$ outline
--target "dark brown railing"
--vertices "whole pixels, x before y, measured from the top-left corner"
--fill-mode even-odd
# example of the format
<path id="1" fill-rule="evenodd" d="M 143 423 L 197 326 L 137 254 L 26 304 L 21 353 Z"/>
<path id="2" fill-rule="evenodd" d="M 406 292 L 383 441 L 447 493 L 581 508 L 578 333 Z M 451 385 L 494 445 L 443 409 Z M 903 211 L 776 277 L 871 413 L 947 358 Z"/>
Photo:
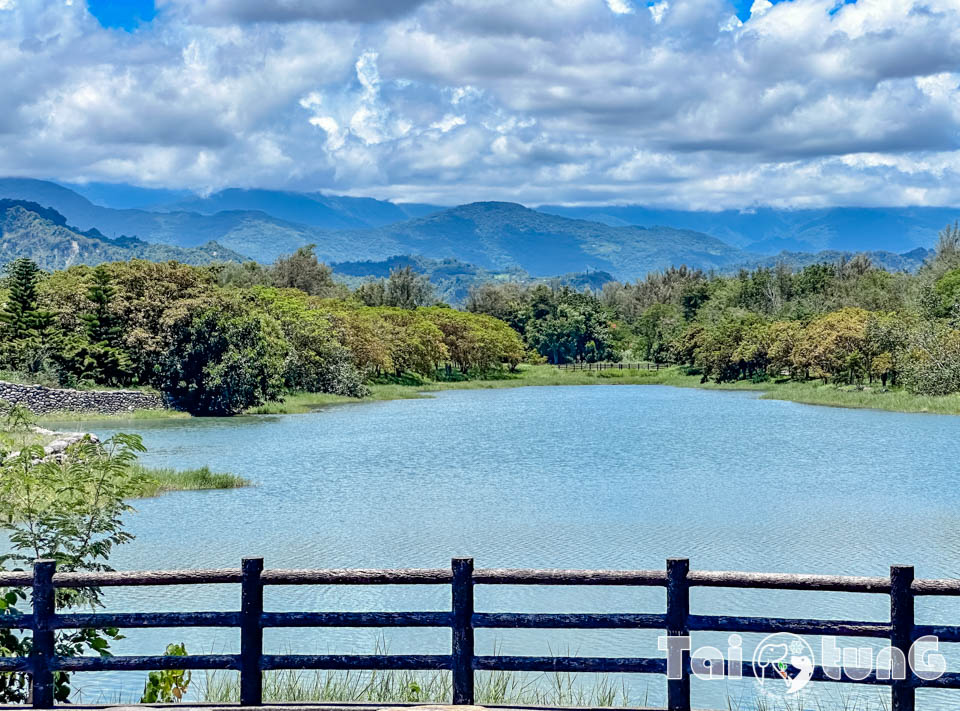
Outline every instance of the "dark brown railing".
<path id="1" fill-rule="evenodd" d="M 562 363 L 555 366 L 560 370 L 583 371 L 624 370 L 654 370 L 658 371 L 662 367 L 667 367 L 659 363 L 649 362 L 623 363 L 600 363 L 575 362 L 571 363 Z"/>
<path id="2" fill-rule="evenodd" d="M 474 670 L 555 672 L 620 672 L 667 674 L 665 658 L 487 656 L 474 654 L 474 629 L 482 628 L 589 629 L 664 629 L 669 636 L 686 636 L 692 631 L 749 632 L 855 636 L 885 638 L 907 658 L 912 643 L 919 637 L 934 635 L 942 642 L 960 642 L 960 626 L 915 625 L 914 597 L 925 595 L 960 596 L 960 580 L 915 580 L 912 566 L 892 566 L 889 577 L 867 577 L 691 571 L 687 559 L 668 559 L 665 571 L 474 569 L 472 558 L 453 558 L 450 569 L 368 569 L 264 570 L 262 558 L 246 558 L 239 569 L 86 573 L 55 573 L 54 561 L 36 561 L 33 572 L 0 572 L 0 587 L 32 587 L 33 614 L 0 615 L 0 628 L 33 630 L 32 656 L 25 658 L 0 658 L 0 671 L 29 673 L 32 677 L 32 702 L 35 709 L 54 706 L 54 672 L 184 669 L 237 670 L 240 674 L 240 704 L 262 704 L 262 671 L 282 669 L 370 670 L 451 670 L 454 705 L 474 703 Z M 689 594 L 691 586 L 884 594 L 890 598 L 890 622 L 690 615 Z M 666 588 L 666 614 L 536 614 L 474 611 L 474 585 L 521 585 L 650 586 Z M 275 627 L 450 627 L 452 634 L 452 652 L 440 655 L 280 655 L 263 653 L 263 629 Z M 54 636 L 57 629 L 184 627 L 239 627 L 241 634 L 240 654 L 169 656 L 62 657 L 55 654 Z M 424 612 L 264 612 L 264 587 L 275 585 L 398 585 L 448 585 L 451 589 L 451 610 Z M 55 588 L 240 583 L 240 610 L 231 612 L 56 613 Z M 892 711 L 913 711 L 916 687 L 960 688 L 960 673 L 948 672 L 933 680 L 920 679 L 910 671 L 906 680 L 886 679 L 874 670 L 855 670 L 858 679 L 844 678 L 843 682 L 892 686 Z M 690 659 L 684 652 L 682 677 L 667 680 L 668 710 L 690 711 Z M 773 676 L 773 670 L 741 662 L 738 671 L 744 677 Z M 813 681 L 834 681 L 838 671 L 816 667 Z M 724 675 L 735 668 L 725 663 Z"/>

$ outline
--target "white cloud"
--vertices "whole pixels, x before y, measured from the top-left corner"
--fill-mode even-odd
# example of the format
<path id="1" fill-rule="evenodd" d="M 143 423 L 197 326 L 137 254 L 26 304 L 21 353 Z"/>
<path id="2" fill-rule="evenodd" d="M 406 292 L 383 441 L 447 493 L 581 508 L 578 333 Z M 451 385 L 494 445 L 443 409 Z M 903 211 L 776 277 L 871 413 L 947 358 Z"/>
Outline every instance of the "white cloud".
<path id="1" fill-rule="evenodd" d="M 618 14 L 632 14 L 635 10 L 631 3 L 631 0 L 606 0 L 607 5 L 612 12 Z"/>
<path id="2" fill-rule="evenodd" d="M 659 0 L 661 1 L 647 6 L 653 20 L 656 24 L 660 24 L 663 20 L 665 14 L 669 7 L 669 3 L 668 0 Z"/>
<path id="3" fill-rule="evenodd" d="M 213 189 L 230 185 L 338 191 L 405 199 L 450 202 L 497 198 L 530 202 L 631 202 L 707 208 L 772 205 L 960 203 L 960 46 L 957 42 L 960 12 L 955 0 L 866 0 L 837 7 L 834 0 L 755 1 L 748 21 L 737 21 L 730 0 L 522 0 L 411 0 L 370 2 L 286 0 L 165 0 L 155 20 L 132 35 L 102 29 L 82 3 L 0 0 L 0 165 L 6 174 Z"/>
<path id="4" fill-rule="evenodd" d="M 465 117 L 447 114 L 442 119 L 431 124 L 431 128 L 438 129 L 442 132 L 446 133 L 456 127 L 464 125 L 466 121 Z"/>

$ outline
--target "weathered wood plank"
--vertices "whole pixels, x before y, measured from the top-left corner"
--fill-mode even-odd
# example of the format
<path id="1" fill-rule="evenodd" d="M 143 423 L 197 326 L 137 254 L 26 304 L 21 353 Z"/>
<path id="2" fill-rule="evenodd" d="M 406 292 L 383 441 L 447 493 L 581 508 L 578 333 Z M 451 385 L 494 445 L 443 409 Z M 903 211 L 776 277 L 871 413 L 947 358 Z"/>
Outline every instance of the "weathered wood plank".
<path id="1" fill-rule="evenodd" d="M 447 612 L 279 612 L 265 612 L 262 616 L 262 626 L 267 627 L 449 627 L 452 622 L 452 613 Z"/>
<path id="2" fill-rule="evenodd" d="M 139 628 L 198 627 L 237 627 L 240 623 L 240 616 L 238 612 L 163 612 L 159 613 L 83 613 L 56 615 L 53 619 L 54 629 L 72 629 L 89 628 L 100 629 L 108 627 L 127 628 Z"/>
<path id="3" fill-rule="evenodd" d="M 347 569 L 293 570 L 270 570 L 263 573 L 262 578 L 264 585 L 304 585 L 315 584 L 338 585 L 348 584 L 355 585 L 418 584 L 451 584 L 452 576 L 450 569 Z"/>
<path id="4" fill-rule="evenodd" d="M 242 576 L 240 626 L 241 649 L 240 654 L 240 702 L 242 706 L 254 706 L 262 703 L 262 675 L 260 663 L 263 652 L 262 614 L 263 610 L 263 588 L 261 577 L 263 566 L 263 558 L 245 558 L 242 562 Z"/>
<path id="5" fill-rule="evenodd" d="M 474 583 L 473 579 L 474 563 L 473 558 L 455 558 L 451 560 L 452 580 L 452 660 L 451 664 L 452 676 L 452 703 L 456 705 L 474 705 L 474 683 L 473 660 L 475 655 L 473 622 L 474 608 Z"/>
<path id="6" fill-rule="evenodd" d="M 754 573 L 727 571 L 691 571 L 687 577 L 691 586 L 798 590 L 810 590 L 888 594 L 890 588 L 889 577 L 865 577 L 804 574 Z"/>
<path id="7" fill-rule="evenodd" d="M 603 673 L 641 673 L 666 674 L 666 660 L 653 658 L 564 657 L 512 656 L 475 656 L 473 669 L 487 671 L 598 672 Z"/>
<path id="8" fill-rule="evenodd" d="M 287 669 L 367 670 L 371 669 L 392 670 L 450 670 L 452 662 L 452 655 L 263 655 L 261 663 L 262 670 Z"/>
<path id="9" fill-rule="evenodd" d="M 914 581 L 911 587 L 914 595 L 933 595 L 956 596 L 960 595 L 960 579 L 919 579 Z"/>
<path id="10" fill-rule="evenodd" d="M 196 569 L 192 570 L 121 571 L 89 573 L 59 573 L 54 576 L 54 586 L 69 588 L 86 587 L 176 585 L 215 584 L 237 583 L 241 582 L 241 569 Z"/>
<path id="11" fill-rule="evenodd" d="M 49 708 L 53 706 L 55 689 L 52 663 L 55 655 L 55 632 L 52 626 L 52 619 L 55 614 L 55 590 L 53 580 L 56 564 L 54 560 L 37 560 L 34 565 L 34 575 L 32 593 L 33 616 L 34 620 L 31 651 L 32 671 L 32 702 L 34 708 Z"/>
<path id="12" fill-rule="evenodd" d="M 474 582 L 480 584 L 557 585 L 614 585 L 637 586 L 666 586 L 666 575 L 664 571 L 646 570 L 623 571 L 617 570 L 583 570 L 503 569 L 477 569 L 474 574 Z"/>
<path id="13" fill-rule="evenodd" d="M 688 619 L 689 629 L 693 631 L 756 632 L 766 633 L 787 632 L 795 634 L 840 635 L 885 638 L 890 635 L 891 628 L 890 623 L 830 620 L 756 617 L 722 616 L 690 615 Z"/>
<path id="14" fill-rule="evenodd" d="M 666 616 L 660 614 L 608 613 L 494 613 L 474 613 L 473 624 L 475 628 L 492 628 L 573 629 L 666 629 Z"/>
<path id="15" fill-rule="evenodd" d="M 667 600 L 666 621 L 667 635 L 673 637 L 689 635 L 690 602 L 689 597 L 689 560 L 676 558 L 667 560 Z M 667 708 L 671 711 L 690 711 L 691 703 L 689 664 L 690 656 L 689 651 L 682 651 L 681 672 L 679 678 L 667 678 Z"/>
<path id="16" fill-rule="evenodd" d="M 240 670 L 240 655 L 189 655 L 187 656 L 122 656 L 98 657 L 55 657 L 51 665 L 53 670 L 76 671 L 148 671 L 172 669 L 198 670 L 207 669 Z"/>
<path id="17" fill-rule="evenodd" d="M 890 566 L 890 618 L 891 622 L 890 645 L 902 652 L 904 662 L 908 659 L 914 638 L 915 611 L 913 593 L 911 589 L 914 579 L 914 568 L 910 566 Z M 901 675 L 905 675 L 906 679 L 896 679 L 892 682 L 891 695 L 891 711 L 915 711 L 915 693 L 912 670 L 909 664 L 904 663 L 899 671 Z"/>

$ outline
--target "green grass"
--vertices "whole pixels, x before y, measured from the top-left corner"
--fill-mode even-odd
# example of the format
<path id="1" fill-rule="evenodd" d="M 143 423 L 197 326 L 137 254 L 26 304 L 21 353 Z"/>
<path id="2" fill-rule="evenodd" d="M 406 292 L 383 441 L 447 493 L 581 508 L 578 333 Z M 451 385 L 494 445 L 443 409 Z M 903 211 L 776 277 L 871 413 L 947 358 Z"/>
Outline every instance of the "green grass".
<path id="1" fill-rule="evenodd" d="M 450 673 L 444 672 L 381 671 L 377 672 L 348 672 L 284 670 L 264 673 L 263 695 L 266 703 L 289 702 L 363 703 L 382 704 L 403 703 L 426 704 L 449 704 L 452 695 Z M 603 708 L 649 708 L 651 703 L 647 687 L 638 693 L 630 691 L 622 676 L 609 674 L 478 672 L 475 678 L 476 703 L 480 705 Z M 845 690 L 824 690 L 817 697 L 803 696 L 799 698 L 727 697 L 725 709 L 729 711 L 889 711 L 889 698 L 880 690 L 852 693 Z M 235 673 L 209 671 L 202 677 L 193 677 L 199 702 L 215 704 L 234 704 L 239 702 L 239 681 Z"/>
<path id="2" fill-rule="evenodd" d="M 189 413 L 168 409 L 143 409 L 115 415 L 93 412 L 62 411 L 38 415 L 34 415 L 35 422 L 39 424 L 48 423 L 54 423 L 65 428 L 71 423 L 88 423 L 92 421 L 104 421 L 114 423 L 132 421 L 164 419 L 181 419 L 190 417 Z M 83 429 L 79 427 L 75 429 Z"/>
<path id="3" fill-rule="evenodd" d="M 450 674 L 446 672 L 381 671 L 363 672 L 307 671 L 284 670 L 264 673 L 264 702 L 293 702 L 440 703 L 448 703 L 452 695 Z M 508 705 L 598 707 L 629 707 L 646 706 L 646 698 L 633 699 L 622 681 L 615 680 L 612 675 L 580 675 L 568 673 L 530 674 L 503 672 L 479 672 L 476 676 L 476 701 L 478 705 Z M 198 680 L 198 699 L 204 703 L 225 704 L 239 702 L 239 685 L 237 675 L 219 672 L 208 672 Z"/>
<path id="4" fill-rule="evenodd" d="M 143 485 L 135 498 L 146 498 L 158 496 L 167 492 L 241 488 L 252 486 L 252 481 L 233 474 L 212 472 L 208 467 L 185 470 L 176 470 L 169 468 L 151 468 L 136 464 L 135 471 L 143 476 Z"/>
<path id="5" fill-rule="evenodd" d="M 916 395 L 898 388 L 884 389 L 866 386 L 861 389 L 847 386 L 825 385 L 818 381 L 769 381 L 758 383 L 743 381 L 732 383 L 701 383 L 698 375 L 686 375 L 677 367 L 663 368 L 659 371 L 639 370 L 568 371 L 547 365 L 522 365 L 515 373 L 504 372 L 486 379 L 443 381 L 406 377 L 398 382 L 382 382 L 371 384 L 371 393 L 367 398 L 358 399 L 321 393 L 300 393 L 287 396 L 284 402 L 272 402 L 250 410 L 249 414 L 287 414 L 302 413 L 331 405 L 428 397 L 431 392 L 456 389 L 486 389 L 531 386 L 606 385 L 639 385 L 652 384 L 715 390 L 762 392 L 761 398 L 791 401 L 804 404 L 851 408 L 862 408 L 911 413 L 960 414 L 960 393 L 946 396 L 930 396 Z"/>
<path id="6" fill-rule="evenodd" d="M 0 451 L 4 451 L 13 452 L 22 450 L 24 447 L 37 445 L 44 446 L 57 439 L 57 435 L 42 435 L 29 430 L 14 430 L 12 431 L 0 429 Z"/>

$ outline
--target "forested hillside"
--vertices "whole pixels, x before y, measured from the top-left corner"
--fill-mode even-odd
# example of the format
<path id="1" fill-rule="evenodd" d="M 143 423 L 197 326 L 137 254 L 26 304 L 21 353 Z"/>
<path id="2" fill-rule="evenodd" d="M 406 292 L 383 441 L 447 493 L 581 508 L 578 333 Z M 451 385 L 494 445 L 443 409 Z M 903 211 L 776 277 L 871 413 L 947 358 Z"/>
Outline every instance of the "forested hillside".
<path id="1" fill-rule="evenodd" d="M 188 264 L 209 264 L 213 262 L 243 261 L 243 256 L 212 242 L 193 248 L 182 248 L 159 244 L 150 244 L 129 236 L 110 240 L 96 230 L 80 231 L 67 225 L 64 217 L 54 210 L 26 201 L 0 199 L 0 266 L 21 258 L 29 258 L 46 270 L 60 269 L 79 264 L 98 264 L 103 262 L 133 259 L 144 259 L 154 261 L 176 260 Z"/>

